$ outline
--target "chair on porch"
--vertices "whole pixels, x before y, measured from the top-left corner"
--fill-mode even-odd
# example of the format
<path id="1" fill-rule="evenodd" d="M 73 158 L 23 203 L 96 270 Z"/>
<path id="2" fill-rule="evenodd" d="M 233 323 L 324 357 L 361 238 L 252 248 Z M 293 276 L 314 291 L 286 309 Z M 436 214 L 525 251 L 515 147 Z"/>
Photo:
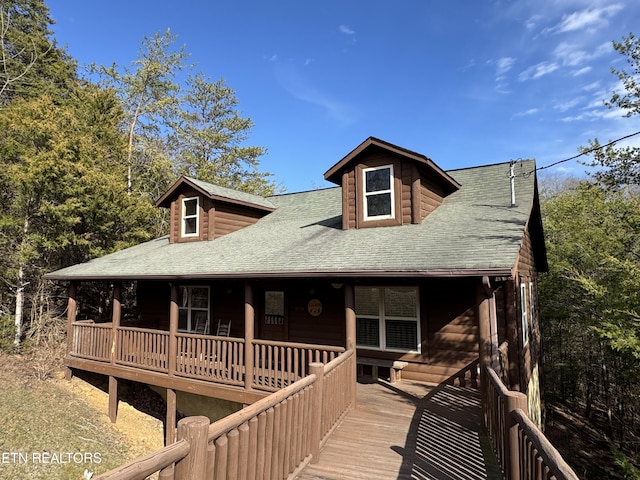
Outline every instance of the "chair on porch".
<path id="1" fill-rule="evenodd" d="M 218 319 L 217 333 L 215 334 L 218 336 L 229 337 L 231 332 L 231 322 L 230 320 L 225 322 L 221 319 Z"/>
<path id="2" fill-rule="evenodd" d="M 194 333 L 202 335 L 208 334 L 209 330 L 209 320 L 207 315 L 196 315 Z"/>

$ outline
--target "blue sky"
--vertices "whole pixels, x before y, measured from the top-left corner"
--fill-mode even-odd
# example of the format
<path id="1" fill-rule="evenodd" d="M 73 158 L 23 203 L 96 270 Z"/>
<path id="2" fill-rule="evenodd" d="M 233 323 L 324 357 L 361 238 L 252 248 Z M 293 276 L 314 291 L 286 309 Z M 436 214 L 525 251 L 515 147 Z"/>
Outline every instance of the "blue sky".
<path id="1" fill-rule="evenodd" d="M 533 157 L 541 167 L 577 154 L 577 148 L 596 136 L 602 143 L 640 130 L 640 120 L 602 106 L 619 84 L 610 67 L 624 68 L 626 63 L 610 44 L 633 32 L 640 36 L 640 3 L 636 0 L 457 0 L 403 0 L 395 2 L 376 0 L 195 1 L 139 0 L 98 2 L 83 0 L 48 0 L 55 38 L 82 66 L 91 63 L 129 65 L 136 57 L 143 36 L 170 29 L 191 54 L 190 60 L 212 80 L 223 78 L 236 92 L 242 114 L 255 122 L 249 144 L 266 147 L 268 152 L 261 160 L 261 169 L 274 173 L 276 181 L 290 192 L 330 186 L 323 178 L 324 172 L 371 135 L 426 155 L 445 170 Z M 573 160 L 550 170 L 580 174 L 586 169 Z"/>

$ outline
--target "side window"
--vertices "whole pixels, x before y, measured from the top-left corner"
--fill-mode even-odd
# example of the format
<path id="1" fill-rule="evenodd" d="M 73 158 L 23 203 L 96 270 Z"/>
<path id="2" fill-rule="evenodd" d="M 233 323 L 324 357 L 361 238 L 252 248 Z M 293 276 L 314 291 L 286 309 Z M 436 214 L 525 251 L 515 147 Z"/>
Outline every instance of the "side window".
<path id="1" fill-rule="evenodd" d="M 528 344 L 529 338 L 529 297 L 528 293 L 527 283 L 522 282 L 520 286 L 521 312 L 521 321 L 522 339 L 522 343 L 523 347 Z"/>
<path id="2" fill-rule="evenodd" d="M 193 197 L 191 198 L 186 198 L 182 200 L 182 222 L 181 237 L 196 237 L 199 233 L 199 197 Z"/>

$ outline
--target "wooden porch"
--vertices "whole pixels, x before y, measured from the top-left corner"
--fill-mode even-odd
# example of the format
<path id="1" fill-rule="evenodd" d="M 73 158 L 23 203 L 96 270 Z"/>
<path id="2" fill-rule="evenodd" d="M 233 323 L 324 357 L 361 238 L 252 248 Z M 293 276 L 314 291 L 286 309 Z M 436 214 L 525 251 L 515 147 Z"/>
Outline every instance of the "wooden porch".
<path id="1" fill-rule="evenodd" d="M 69 367 L 150 384 L 246 404 L 250 404 L 299 380 L 309 374 L 309 365 L 314 362 L 327 364 L 346 350 L 342 347 L 308 344 L 181 333 L 171 334 L 166 331 L 120 326 L 109 323 L 96 324 L 87 320 L 72 322 L 70 348 L 65 364 Z M 247 365 L 248 352 L 252 365 Z"/>
<path id="2" fill-rule="evenodd" d="M 350 411 L 321 450 L 318 463 L 310 463 L 297 478 L 304 480 L 409 479 L 460 480 L 503 479 L 502 473 L 482 428 L 480 394 L 477 390 L 447 385 L 435 386 L 406 380 L 392 385 L 383 381 L 374 382 L 364 377 L 358 381 L 356 408 Z"/>

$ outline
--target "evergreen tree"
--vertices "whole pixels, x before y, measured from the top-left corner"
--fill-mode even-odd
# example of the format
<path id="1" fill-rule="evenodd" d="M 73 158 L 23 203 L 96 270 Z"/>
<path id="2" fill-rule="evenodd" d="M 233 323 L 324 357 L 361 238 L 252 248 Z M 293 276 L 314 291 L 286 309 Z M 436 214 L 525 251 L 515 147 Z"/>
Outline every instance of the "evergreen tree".
<path id="1" fill-rule="evenodd" d="M 18 99 L 11 102 L 0 114 L 0 156 L 2 163 L 0 181 L 3 194 L 0 222 L 3 273 L 15 302 L 15 344 L 19 344 L 23 333 L 25 300 L 31 288 L 37 287 L 43 273 L 94 257 L 148 238 L 147 228 L 152 210 L 149 204 L 126 194 L 126 169 L 119 156 L 125 151 L 124 137 L 119 134 L 118 126 L 122 113 L 118 100 L 110 93 L 88 86 L 76 90 L 69 102 L 58 105 L 47 94 L 33 99 Z"/>
<path id="2" fill-rule="evenodd" d="M 623 147 L 609 146 L 603 149 L 597 138 L 590 142 L 590 146 L 581 150 L 593 150 L 594 164 L 605 168 L 596 172 L 594 176 L 597 180 L 610 187 L 617 187 L 627 185 L 640 185 L 640 147 L 631 146 Z M 613 92 L 610 99 L 606 103 L 607 107 L 620 109 L 627 118 L 640 114 L 640 40 L 631 33 L 620 42 L 613 42 L 614 49 L 624 56 L 629 67 L 628 69 L 618 69 L 612 68 L 612 73 L 617 76 L 624 90 Z"/>
<path id="3" fill-rule="evenodd" d="M 270 174 L 258 171 L 258 158 L 267 151 L 262 147 L 244 145 L 254 124 L 250 118 L 243 118 L 237 109 L 238 101 L 234 91 L 226 85 L 223 79 L 213 82 L 205 78 L 203 74 L 198 74 L 187 79 L 187 90 L 182 96 L 178 122 L 173 125 L 172 145 L 176 146 L 173 154 L 177 173 L 192 176 L 218 185 L 268 196 L 274 193 L 274 185 L 269 179 Z"/>
<path id="4" fill-rule="evenodd" d="M 52 20 L 49 15 L 49 10 L 43 0 L 0 0 L 0 108 L 16 97 L 32 98 L 45 93 L 52 96 L 64 95 L 71 90 L 76 78 L 76 65 L 63 50 L 57 47 L 54 41 L 50 39 Z"/>

